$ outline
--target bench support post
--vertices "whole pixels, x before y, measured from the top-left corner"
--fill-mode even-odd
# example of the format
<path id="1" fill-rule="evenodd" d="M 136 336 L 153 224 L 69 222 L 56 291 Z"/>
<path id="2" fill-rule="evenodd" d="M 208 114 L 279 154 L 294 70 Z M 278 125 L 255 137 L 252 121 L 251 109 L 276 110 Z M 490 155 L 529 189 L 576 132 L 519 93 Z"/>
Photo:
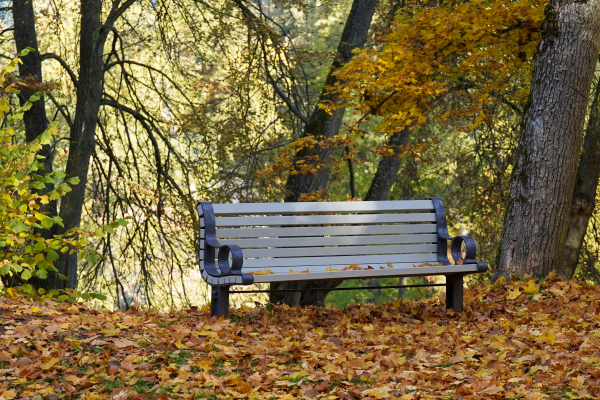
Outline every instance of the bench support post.
<path id="1" fill-rule="evenodd" d="M 463 304 L 463 274 L 455 274 L 451 275 L 446 275 L 446 308 L 448 309 L 452 308 L 454 311 L 458 311 L 462 308 Z"/>
<path id="2" fill-rule="evenodd" d="M 212 293 L 211 300 L 211 317 L 213 316 L 227 318 L 229 313 L 229 286 L 215 285 L 217 286 L 211 286 Z"/>

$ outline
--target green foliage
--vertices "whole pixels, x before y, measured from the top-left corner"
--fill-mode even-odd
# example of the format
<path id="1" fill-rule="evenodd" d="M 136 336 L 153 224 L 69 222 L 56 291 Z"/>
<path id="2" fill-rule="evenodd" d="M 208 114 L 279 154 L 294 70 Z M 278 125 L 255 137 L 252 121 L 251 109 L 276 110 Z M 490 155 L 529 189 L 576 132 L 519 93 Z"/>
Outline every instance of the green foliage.
<path id="1" fill-rule="evenodd" d="M 15 105 L 19 92 L 11 75 L 20 59 L 16 58 L 0 70 L 0 141 L 0 275 L 7 278 L 16 275 L 25 283 L 33 278 L 46 279 L 49 273 L 54 272 L 60 279 L 68 279 L 53 266 L 60 253 L 78 253 L 80 259 L 94 260 L 99 256 L 89 245 L 89 239 L 94 236 L 102 236 L 112 232 L 118 226 L 127 223 L 123 219 L 100 228 L 101 234 L 76 228 L 48 239 L 43 237 L 40 233 L 57 225 L 63 227 L 62 218 L 41 211 L 41 206 L 59 199 L 71 190 L 71 186 L 80 183 L 77 177 L 67 177 L 64 172 L 58 171 L 43 175 L 42 157 L 38 154 L 44 145 L 49 145 L 58 131 L 57 125 L 53 124 L 33 142 L 25 143 L 23 116 L 42 95 L 36 92 L 23 106 Z M 85 294 L 74 292 L 61 294 L 52 292 L 37 293 L 43 297 L 57 296 L 63 300 L 78 298 L 99 298 L 99 295 Z M 21 290 L 30 295 L 36 295 L 31 284 L 24 284 Z M 54 189 L 44 194 L 39 194 L 49 184 L 54 184 Z M 19 56 L 25 55 L 33 49 L 26 49 Z"/>

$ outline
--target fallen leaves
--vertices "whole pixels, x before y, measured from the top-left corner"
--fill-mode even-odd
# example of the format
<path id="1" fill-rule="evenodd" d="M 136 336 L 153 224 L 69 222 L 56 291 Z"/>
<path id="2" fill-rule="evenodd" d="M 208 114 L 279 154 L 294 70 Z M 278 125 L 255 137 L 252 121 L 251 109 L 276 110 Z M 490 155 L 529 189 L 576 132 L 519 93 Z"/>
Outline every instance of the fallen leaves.
<path id="1" fill-rule="evenodd" d="M 151 398 L 216 399 L 305 399 L 470 398 L 545 399 L 556 398 L 579 399 L 600 397 L 600 290 L 581 282 L 550 279 L 540 283 L 530 280 L 498 283 L 466 289 L 463 311 L 448 311 L 438 297 L 414 302 L 402 301 L 379 306 L 357 305 L 342 309 L 315 307 L 297 308 L 275 305 L 270 309 L 236 310 L 228 320 L 211 319 L 206 308 L 169 313 L 135 310 L 127 312 L 86 309 L 83 305 L 50 302 L 34 303 L 21 298 L 0 301 L 0 399 L 36 398 L 141 399 Z"/>
<path id="2" fill-rule="evenodd" d="M 251 271 L 252 270 L 248 271 L 253 275 L 269 275 L 276 274 L 276 273 L 270 270 L 265 270 Z"/>

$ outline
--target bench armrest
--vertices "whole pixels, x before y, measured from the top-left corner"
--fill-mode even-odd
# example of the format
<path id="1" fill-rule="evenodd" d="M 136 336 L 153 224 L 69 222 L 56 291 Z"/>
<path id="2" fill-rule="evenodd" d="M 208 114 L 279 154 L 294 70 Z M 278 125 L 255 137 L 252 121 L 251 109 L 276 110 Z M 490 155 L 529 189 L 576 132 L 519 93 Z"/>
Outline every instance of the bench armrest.
<path id="1" fill-rule="evenodd" d="M 450 240 L 450 249 L 455 265 L 462 261 L 462 264 L 477 264 L 478 268 L 478 272 L 483 272 L 487 271 L 488 267 L 487 263 L 475 260 L 476 256 L 476 243 L 470 236 L 464 235 L 460 235 L 453 237 L 449 235 L 448 231 L 445 210 L 441 198 L 431 197 L 433 203 L 436 216 L 437 230 L 437 237 L 438 235 L 437 245 L 438 261 L 445 265 L 451 265 L 447 255 L 447 241 Z M 464 257 L 461 250 L 463 242 L 466 247 L 466 253 Z"/>
<path id="2" fill-rule="evenodd" d="M 243 254 L 242 249 L 238 246 L 233 244 L 227 245 L 223 245 L 219 243 L 216 237 L 216 228 L 214 211 L 211 202 L 200 201 L 197 206 L 197 210 L 200 220 L 200 245 L 199 256 L 201 273 L 205 272 L 212 277 L 217 278 L 222 278 L 234 276 L 238 276 L 242 277 L 241 284 L 248 285 L 254 283 L 254 278 L 252 274 L 242 272 L 243 258 Z M 218 250 L 217 257 L 217 262 L 215 265 L 215 250 Z M 231 265 L 229 263 L 229 257 L 230 253 L 232 258 Z M 226 279 L 222 283 L 228 283 Z"/>

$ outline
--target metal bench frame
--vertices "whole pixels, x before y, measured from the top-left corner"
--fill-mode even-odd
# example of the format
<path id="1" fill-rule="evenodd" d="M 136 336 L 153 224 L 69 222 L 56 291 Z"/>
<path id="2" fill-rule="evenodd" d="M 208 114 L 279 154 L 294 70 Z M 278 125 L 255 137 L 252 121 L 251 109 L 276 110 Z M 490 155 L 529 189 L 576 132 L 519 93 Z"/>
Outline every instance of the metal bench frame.
<path id="1" fill-rule="evenodd" d="M 373 276 L 373 270 L 362 270 L 342 272 L 288 274 L 261 276 L 255 276 L 242 270 L 244 258 L 242 249 L 234 244 L 220 244 L 216 236 L 216 221 L 212 203 L 203 201 L 196 204 L 200 222 L 199 257 L 200 270 L 203 278 L 211 287 L 211 316 L 228 317 L 230 287 L 236 285 L 250 285 L 254 283 L 338 279 L 359 279 L 363 278 L 444 275 L 446 279 L 446 284 L 414 285 L 400 285 L 392 287 L 446 286 L 446 307 L 457 311 L 461 309 L 463 304 L 463 276 L 472 273 L 481 273 L 487 271 L 487 263 L 475 260 L 476 254 L 476 244 L 470 236 L 460 235 L 453 237 L 448 234 L 445 210 L 441 199 L 432 196 L 433 209 L 435 216 L 437 239 L 437 261 L 443 266 L 430 266 L 423 268 L 401 268 L 394 270 L 387 270 L 385 276 Z M 450 251 L 456 264 L 451 263 L 448 257 L 448 241 L 450 241 Z M 461 251 L 463 242 L 467 251 L 464 256 Z M 270 292 L 270 290 L 254 290 L 245 292 Z M 281 208 L 281 204 L 299 204 L 297 203 L 273 203 Z M 285 215 L 294 215 L 293 212 L 286 211 Z M 363 287 L 342 289 L 368 289 Z M 384 202 L 361 202 L 365 203 L 386 203 Z M 294 289 L 288 289 L 284 291 L 297 291 Z M 329 288 L 321 290 L 333 290 Z"/>

